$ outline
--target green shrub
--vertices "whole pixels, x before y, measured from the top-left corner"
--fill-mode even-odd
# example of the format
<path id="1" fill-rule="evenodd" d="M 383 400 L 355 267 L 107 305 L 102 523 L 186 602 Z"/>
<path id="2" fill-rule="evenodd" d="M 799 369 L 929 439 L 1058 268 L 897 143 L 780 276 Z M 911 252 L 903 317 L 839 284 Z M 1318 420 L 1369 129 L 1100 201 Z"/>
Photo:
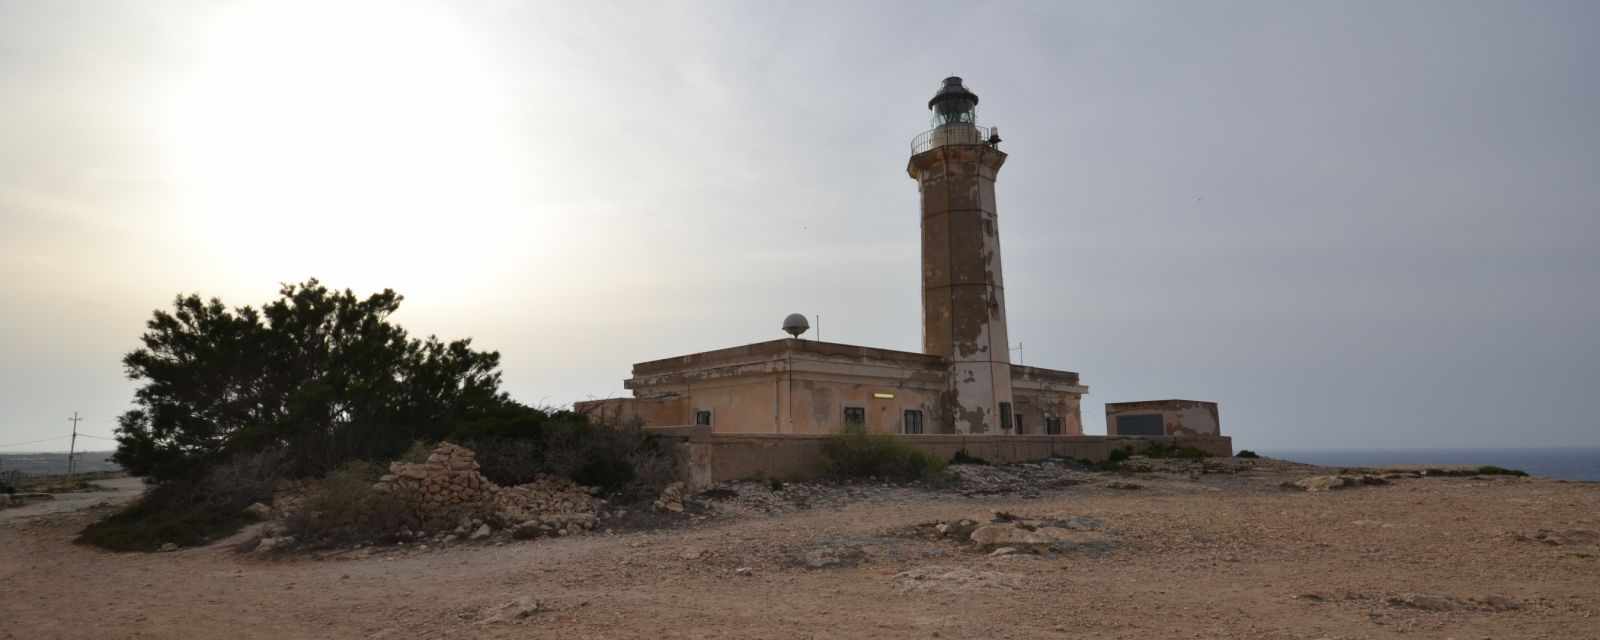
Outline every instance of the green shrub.
<path id="1" fill-rule="evenodd" d="M 200 478 L 173 480 L 154 486 L 140 499 L 117 513 L 86 527 L 75 541 L 116 551 L 153 551 L 168 543 L 184 546 L 196 546 L 231 534 L 254 519 L 244 509 L 256 502 L 269 502 L 283 463 L 281 452 L 270 451 L 236 456 L 212 468 Z"/>
<path id="2" fill-rule="evenodd" d="M 488 419 L 515 406 L 500 390 L 499 354 L 474 350 L 470 338 L 446 342 L 436 338 L 416 339 L 392 320 L 403 298 L 389 289 L 366 297 L 328 288 L 314 279 L 281 287 L 277 298 L 260 307 L 234 307 L 196 295 L 178 296 L 169 310 L 157 310 L 147 323 L 138 347 L 123 358 L 125 372 L 139 387 L 133 398 L 134 407 L 119 418 L 113 459 L 130 474 L 163 482 L 189 479 L 241 452 L 288 449 L 284 463 L 295 477 L 318 477 L 350 460 L 392 460 L 416 439 L 439 440 L 460 423 Z"/>
<path id="3" fill-rule="evenodd" d="M 860 478 L 879 477 L 900 480 L 921 480 L 934 478 L 942 473 L 948 464 L 945 460 L 914 448 L 892 435 L 868 433 L 861 425 L 847 425 L 843 431 L 825 442 L 822 451 L 830 474 L 839 478 Z"/>
<path id="4" fill-rule="evenodd" d="M 1132 457 L 1132 448 L 1120 448 L 1114 450 L 1109 453 L 1107 462 L 1115 465 L 1126 461 Z"/>
<path id="5" fill-rule="evenodd" d="M 402 454 L 394 461 L 405 463 L 418 464 L 425 463 L 430 455 L 435 445 L 429 443 L 421 440 L 417 440 Z"/>
<path id="6" fill-rule="evenodd" d="M 374 489 L 373 484 L 382 474 L 382 467 L 362 461 L 347 463 L 314 483 L 307 494 L 301 508 L 289 516 L 285 523 L 288 532 L 302 542 L 315 546 L 375 541 L 387 541 L 400 530 L 420 525 L 410 507 L 397 497 Z"/>
<path id="7" fill-rule="evenodd" d="M 1525 477 L 1530 475 L 1524 471 L 1516 469 L 1510 469 L 1492 465 L 1485 465 L 1477 468 L 1475 472 L 1479 475 L 1506 475 L 1520 477 Z"/>
<path id="8" fill-rule="evenodd" d="M 989 465 L 990 463 L 985 459 L 975 456 L 969 454 L 965 448 L 961 448 L 952 457 L 949 464 L 956 465 L 964 464 L 977 465 Z"/>
<path id="9" fill-rule="evenodd" d="M 1245 449 L 1238 452 L 1235 457 L 1246 459 L 1256 459 L 1261 457 L 1257 453 L 1251 450 Z"/>
<path id="10" fill-rule="evenodd" d="M 1152 459 L 1201 459 L 1209 457 L 1207 453 L 1194 447 L 1180 446 L 1167 442 L 1155 442 L 1139 453 Z"/>
<path id="11" fill-rule="evenodd" d="M 481 474 L 498 484 L 508 486 L 530 482 L 540 475 L 562 476 L 585 486 L 598 487 L 624 501 L 653 498 L 676 477 L 673 456 L 663 442 L 645 433 L 640 422 L 636 420 L 613 426 L 590 423 L 586 416 L 572 412 L 528 409 L 526 413 L 493 423 L 471 425 L 457 431 L 462 444 L 476 452 Z"/>
<path id="12" fill-rule="evenodd" d="M 168 542 L 182 546 L 200 545 L 216 537 L 229 534 L 248 522 L 250 518 L 240 510 L 220 510 L 205 503 L 202 491 L 194 481 L 172 481 L 153 487 L 141 498 L 113 515 L 89 525 L 81 531 L 75 542 L 117 551 L 155 551 Z"/>

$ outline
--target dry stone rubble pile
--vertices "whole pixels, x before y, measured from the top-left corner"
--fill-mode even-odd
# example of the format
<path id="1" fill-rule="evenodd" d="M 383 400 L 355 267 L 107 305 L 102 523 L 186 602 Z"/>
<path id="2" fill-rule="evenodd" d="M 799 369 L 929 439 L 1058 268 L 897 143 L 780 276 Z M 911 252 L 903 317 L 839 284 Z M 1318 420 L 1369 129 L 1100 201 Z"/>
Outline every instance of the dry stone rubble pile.
<path id="1" fill-rule="evenodd" d="M 590 490 L 564 478 L 543 476 L 530 483 L 503 488 L 482 475 L 472 450 L 450 443 L 443 443 L 434 449 L 424 463 L 391 462 L 390 472 L 373 485 L 375 489 L 399 497 L 412 507 L 424 523 L 494 522 L 517 528 L 520 535 L 536 532 L 558 535 L 578 534 L 593 529 L 596 523 L 597 500 Z M 478 534 L 486 524 L 479 524 L 470 533 Z"/>

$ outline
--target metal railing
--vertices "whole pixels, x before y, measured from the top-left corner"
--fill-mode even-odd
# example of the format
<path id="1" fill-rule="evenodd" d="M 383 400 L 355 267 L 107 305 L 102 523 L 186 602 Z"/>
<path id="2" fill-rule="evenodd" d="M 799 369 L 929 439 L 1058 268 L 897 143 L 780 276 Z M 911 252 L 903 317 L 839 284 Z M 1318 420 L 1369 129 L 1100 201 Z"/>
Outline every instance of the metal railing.
<path id="1" fill-rule="evenodd" d="M 915 137 L 911 143 L 911 151 L 913 155 L 925 152 L 940 146 L 959 144 L 988 144 L 992 134 L 991 128 L 963 123 L 952 123 L 926 131 Z"/>

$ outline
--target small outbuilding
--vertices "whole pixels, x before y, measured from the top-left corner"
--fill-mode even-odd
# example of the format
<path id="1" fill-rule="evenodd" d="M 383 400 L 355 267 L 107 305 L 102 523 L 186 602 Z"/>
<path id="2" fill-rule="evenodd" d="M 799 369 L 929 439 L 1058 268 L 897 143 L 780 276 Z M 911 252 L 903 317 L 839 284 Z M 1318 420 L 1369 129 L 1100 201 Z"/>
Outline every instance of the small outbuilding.
<path id="1" fill-rule="evenodd" d="M 1129 436 L 1166 436 L 1221 435 L 1217 402 L 1169 399 L 1165 400 L 1112 403 L 1106 403 L 1105 410 L 1107 425 L 1106 435 Z"/>

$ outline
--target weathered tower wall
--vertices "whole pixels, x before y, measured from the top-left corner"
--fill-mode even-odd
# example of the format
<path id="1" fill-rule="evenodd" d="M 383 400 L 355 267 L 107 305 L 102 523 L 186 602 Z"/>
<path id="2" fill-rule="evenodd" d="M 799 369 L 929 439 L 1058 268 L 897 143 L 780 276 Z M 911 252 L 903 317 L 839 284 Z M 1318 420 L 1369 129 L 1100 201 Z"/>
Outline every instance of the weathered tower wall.
<path id="1" fill-rule="evenodd" d="M 924 353 L 945 358 L 949 367 L 940 432 L 961 434 L 1000 433 L 1002 429 L 1001 402 L 1010 406 L 1012 395 L 1007 329 L 995 195 L 995 178 L 1007 155 L 987 144 L 966 142 L 964 135 L 960 143 L 938 144 L 957 139 L 935 135 L 935 146 L 912 156 L 907 170 L 918 183 L 921 195 L 923 332 Z M 941 129 L 977 130 L 969 125 L 952 124 Z"/>

